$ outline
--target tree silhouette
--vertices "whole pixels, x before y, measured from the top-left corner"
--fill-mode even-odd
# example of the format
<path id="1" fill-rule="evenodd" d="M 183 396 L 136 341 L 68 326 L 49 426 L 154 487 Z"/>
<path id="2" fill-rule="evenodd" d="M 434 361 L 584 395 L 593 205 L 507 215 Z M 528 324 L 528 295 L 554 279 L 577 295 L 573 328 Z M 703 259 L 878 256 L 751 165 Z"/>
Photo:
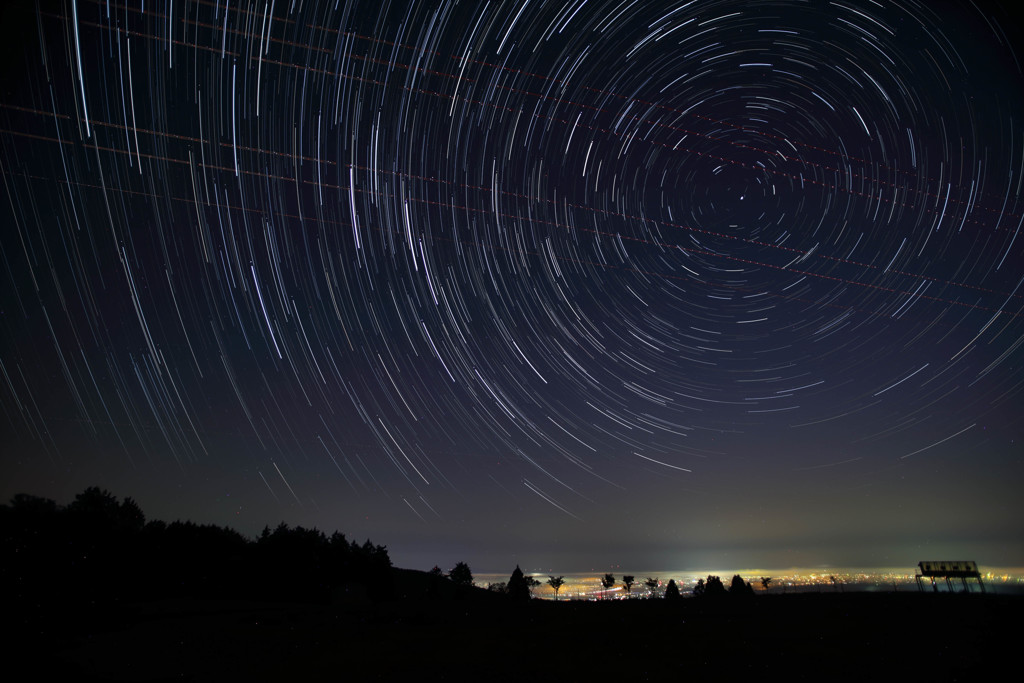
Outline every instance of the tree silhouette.
<path id="1" fill-rule="evenodd" d="M 727 594 L 723 583 L 719 577 L 715 575 L 708 575 L 705 585 L 704 595 L 709 596 L 718 596 Z"/>
<path id="2" fill-rule="evenodd" d="M 706 591 L 706 586 L 703 578 L 699 578 L 697 582 L 693 589 L 694 596 L 703 596 Z"/>
<path id="3" fill-rule="evenodd" d="M 768 592 L 769 588 L 769 584 L 771 583 L 772 579 L 771 577 L 762 577 L 760 580 L 762 585 L 765 592 Z"/>
<path id="4" fill-rule="evenodd" d="M 607 598 L 607 591 L 615 585 L 616 581 L 614 575 L 610 573 L 606 573 L 602 579 L 601 578 L 601 583 L 604 589 L 604 592 L 602 597 Z"/>
<path id="5" fill-rule="evenodd" d="M 560 588 L 564 585 L 565 581 L 563 576 L 553 577 L 555 576 L 549 576 L 547 583 L 551 586 L 555 594 L 555 600 L 557 601 Z"/>
<path id="6" fill-rule="evenodd" d="M 669 600 L 675 600 L 681 597 L 679 589 L 673 578 L 668 584 L 667 584 L 664 597 Z"/>
<path id="7" fill-rule="evenodd" d="M 141 531 L 145 525 L 145 516 L 139 505 L 131 497 L 127 497 L 122 500 L 119 513 L 119 517 L 126 526 L 135 531 Z"/>
<path id="8" fill-rule="evenodd" d="M 320 602 L 328 599 L 338 589 L 348 592 L 353 588 L 350 584 L 359 584 L 369 592 L 382 597 L 391 592 L 391 565 L 385 546 L 377 546 L 368 540 L 361 544 L 347 539 L 343 534 L 335 532 L 330 538 L 316 528 L 290 527 L 282 522 L 272 531 L 266 527 L 255 544 L 254 553 L 258 560 L 258 572 L 263 572 L 260 580 L 268 584 L 267 590 L 279 598 L 292 597 L 308 601 Z M 191 551 L 191 555 L 202 555 L 197 551 Z"/>
<path id="9" fill-rule="evenodd" d="M 507 586 L 507 592 L 510 598 L 515 601 L 528 601 L 531 597 L 529 584 L 518 564 L 510 577 Z"/>
<path id="10" fill-rule="evenodd" d="M 115 525 L 120 515 L 121 507 L 116 497 L 106 490 L 95 487 L 88 487 L 81 493 L 77 494 L 73 502 L 66 507 L 68 512 L 92 523 L 98 523 L 106 525 Z"/>
<path id="11" fill-rule="evenodd" d="M 533 597 L 532 593 L 533 589 L 539 587 L 543 583 L 532 576 L 524 576 L 528 589 L 530 592 L 530 597 Z"/>
<path id="12" fill-rule="evenodd" d="M 647 577 L 644 582 L 644 585 L 648 588 L 650 593 L 650 597 L 656 597 L 656 591 L 659 585 L 659 579 L 655 577 Z"/>
<path id="13" fill-rule="evenodd" d="M 753 589 L 749 582 L 745 582 L 740 575 L 734 575 L 728 592 L 732 595 L 744 596 L 747 595 L 753 595 Z"/>
<path id="14" fill-rule="evenodd" d="M 624 585 L 627 596 L 628 598 L 631 593 L 631 588 L 635 581 L 635 577 L 632 575 L 624 575 L 622 581 Z"/>
<path id="15" fill-rule="evenodd" d="M 456 586 L 467 587 L 473 585 L 473 577 L 469 566 L 464 562 L 458 562 L 449 573 L 448 577 Z"/>

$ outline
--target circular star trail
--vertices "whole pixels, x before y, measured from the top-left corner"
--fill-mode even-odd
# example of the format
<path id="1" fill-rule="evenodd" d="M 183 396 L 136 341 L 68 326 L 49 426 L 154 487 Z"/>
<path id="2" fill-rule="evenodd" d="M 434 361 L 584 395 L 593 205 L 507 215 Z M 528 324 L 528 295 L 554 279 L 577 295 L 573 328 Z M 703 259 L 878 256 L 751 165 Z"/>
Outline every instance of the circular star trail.
<path id="1" fill-rule="evenodd" d="M 409 526 L 498 513 L 591 521 L 615 501 L 715 499 L 734 481 L 769 490 L 795 478 L 812 487 L 870 487 L 906 476 L 942 478 L 913 491 L 982 500 L 988 484 L 952 483 L 969 467 L 1000 480 L 1018 475 L 1024 324 L 1024 122 L 1014 24 L 999 4 L 896 2 L 575 1 L 571 2 L 236 2 L 118 3 L 85 1 L 31 5 L 10 16 L 0 117 L 3 180 L 2 405 L 7 478 L 50 482 L 114 472 L 131 486 L 170 487 L 202 499 L 229 491 L 250 504 L 359 516 L 367 505 Z"/>

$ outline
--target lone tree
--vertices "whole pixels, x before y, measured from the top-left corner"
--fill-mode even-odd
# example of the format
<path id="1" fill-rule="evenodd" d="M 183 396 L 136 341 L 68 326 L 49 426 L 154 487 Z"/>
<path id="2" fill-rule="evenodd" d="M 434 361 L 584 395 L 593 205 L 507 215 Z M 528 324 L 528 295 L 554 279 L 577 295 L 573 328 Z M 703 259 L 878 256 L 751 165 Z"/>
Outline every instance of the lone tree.
<path id="1" fill-rule="evenodd" d="M 679 589 L 674 579 L 669 581 L 666 587 L 665 594 L 665 599 L 671 600 L 675 600 L 681 597 Z"/>
<path id="2" fill-rule="evenodd" d="M 464 562 L 458 562 L 448 574 L 449 579 L 458 586 L 473 586 L 473 577 L 469 566 Z"/>
<path id="3" fill-rule="evenodd" d="M 551 586 L 555 594 L 555 599 L 557 602 L 558 595 L 560 588 L 564 585 L 565 581 L 563 576 L 553 577 L 555 576 L 549 576 L 547 583 Z"/>
<path id="4" fill-rule="evenodd" d="M 768 592 L 769 588 L 769 584 L 771 583 L 772 579 L 771 577 L 762 577 L 760 580 L 761 583 L 765 592 Z"/>
<path id="5" fill-rule="evenodd" d="M 635 581 L 635 577 L 632 575 L 624 575 L 622 581 L 624 585 L 628 598 L 631 593 L 631 588 Z"/>
<path id="6" fill-rule="evenodd" d="M 655 577 L 647 577 L 644 582 L 644 585 L 649 589 L 650 597 L 656 597 L 656 591 L 659 585 L 659 579 Z"/>
<path id="7" fill-rule="evenodd" d="M 616 581 L 614 575 L 610 573 L 606 573 L 602 579 L 601 578 L 601 583 L 603 587 L 605 592 L 602 597 L 607 597 L 606 595 L 607 591 L 611 589 L 615 585 Z"/>
<path id="8" fill-rule="evenodd" d="M 512 600 L 517 601 L 527 601 L 531 598 L 530 587 L 520 567 L 517 565 L 510 578 L 507 584 L 507 593 Z"/>

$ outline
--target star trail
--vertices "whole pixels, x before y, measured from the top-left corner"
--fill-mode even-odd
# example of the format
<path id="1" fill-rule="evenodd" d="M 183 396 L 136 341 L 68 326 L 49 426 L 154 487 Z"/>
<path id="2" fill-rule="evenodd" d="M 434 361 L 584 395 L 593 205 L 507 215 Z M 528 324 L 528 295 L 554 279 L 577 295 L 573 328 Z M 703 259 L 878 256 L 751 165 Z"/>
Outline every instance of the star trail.
<path id="1" fill-rule="evenodd" d="M 474 568 L 504 570 L 518 562 L 572 570 L 628 561 L 653 566 L 844 564 L 883 566 L 947 555 L 997 565 L 1024 565 L 1021 442 L 1024 408 L 1024 98 L 1019 24 L 1001 3 L 573 0 L 566 2 L 43 1 L 4 10 L 0 161 L 3 180 L 0 372 L 3 495 L 24 491 L 65 499 L 93 483 L 136 498 L 154 516 L 228 524 L 248 534 L 282 519 L 386 542 L 397 564 L 425 568 L 467 559 Z"/>

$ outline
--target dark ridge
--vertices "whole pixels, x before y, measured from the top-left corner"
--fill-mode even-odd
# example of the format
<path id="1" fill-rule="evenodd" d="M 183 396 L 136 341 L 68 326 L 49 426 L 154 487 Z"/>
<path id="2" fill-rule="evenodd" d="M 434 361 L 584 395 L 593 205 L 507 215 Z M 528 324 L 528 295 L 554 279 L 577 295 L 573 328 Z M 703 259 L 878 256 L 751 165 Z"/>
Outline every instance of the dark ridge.
<path id="1" fill-rule="evenodd" d="M 91 487 L 66 506 L 22 494 L 0 509 L 0 576 L 5 587 L 5 618 L 13 670 L 33 671 L 34 677 L 67 680 L 488 680 L 743 680 L 771 674 L 790 680 L 841 680 L 967 681 L 999 676 L 1014 663 L 1016 622 L 1024 601 L 1020 596 L 946 593 L 893 593 L 753 594 L 750 584 L 737 575 L 727 590 L 719 577 L 707 577 L 704 597 L 560 602 L 529 600 L 530 582 L 516 566 L 508 581 L 485 588 L 473 586 L 470 568 L 462 562 L 448 572 L 392 568 L 385 547 L 283 524 L 250 540 L 230 529 L 184 522 L 148 522 L 134 502 Z"/>

